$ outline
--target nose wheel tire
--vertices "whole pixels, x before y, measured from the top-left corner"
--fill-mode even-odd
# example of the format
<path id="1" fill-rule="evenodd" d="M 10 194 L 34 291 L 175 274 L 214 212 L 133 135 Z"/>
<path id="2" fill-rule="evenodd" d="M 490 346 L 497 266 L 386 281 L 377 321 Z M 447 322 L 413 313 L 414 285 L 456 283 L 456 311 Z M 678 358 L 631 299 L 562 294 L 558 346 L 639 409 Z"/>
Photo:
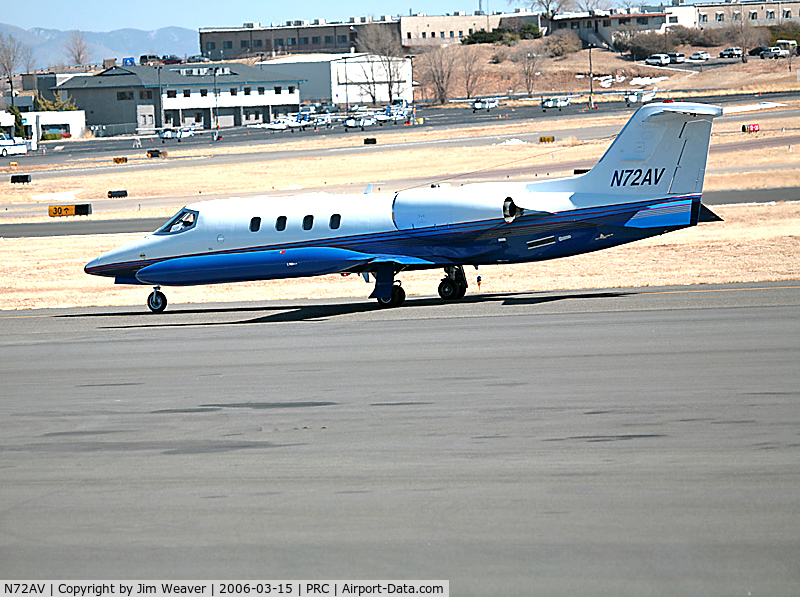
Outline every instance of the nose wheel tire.
<path id="1" fill-rule="evenodd" d="M 150 310 L 155 313 L 159 313 L 164 311 L 167 305 L 167 299 L 165 295 L 158 290 L 154 290 L 148 297 L 147 301 L 147 305 Z"/>
<path id="2" fill-rule="evenodd" d="M 402 287 L 396 284 L 392 289 L 391 297 L 381 298 L 377 299 L 379 306 L 383 308 L 393 308 L 402 306 L 406 298 L 406 294 Z"/>

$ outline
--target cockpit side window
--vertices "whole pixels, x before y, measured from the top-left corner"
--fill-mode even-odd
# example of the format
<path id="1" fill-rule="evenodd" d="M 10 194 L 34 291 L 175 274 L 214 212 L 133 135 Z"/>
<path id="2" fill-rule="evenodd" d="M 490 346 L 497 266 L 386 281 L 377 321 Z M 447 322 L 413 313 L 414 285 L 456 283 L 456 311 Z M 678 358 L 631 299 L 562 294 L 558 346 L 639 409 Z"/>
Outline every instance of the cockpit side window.
<path id="1" fill-rule="evenodd" d="M 198 212 L 184 208 L 157 231 L 155 234 L 162 235 L 170 235 L 175 234 L 189 230 L 195 226 L 198 218 Z"/>

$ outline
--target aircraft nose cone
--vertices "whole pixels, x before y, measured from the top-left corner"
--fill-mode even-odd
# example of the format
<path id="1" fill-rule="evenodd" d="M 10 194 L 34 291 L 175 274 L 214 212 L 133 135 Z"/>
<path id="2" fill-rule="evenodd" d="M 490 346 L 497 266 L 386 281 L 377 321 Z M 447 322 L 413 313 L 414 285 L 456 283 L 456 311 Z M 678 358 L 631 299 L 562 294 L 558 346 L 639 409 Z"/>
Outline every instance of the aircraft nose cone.
<path id="1" fill-rule="evenodd" d="M 100 257 L 96 257 L 90 261 L 86 264 L 84 268 L 84 272 L 88 274 L 94 274 L 93 270 L 99 265 L 100 261 Z"/>

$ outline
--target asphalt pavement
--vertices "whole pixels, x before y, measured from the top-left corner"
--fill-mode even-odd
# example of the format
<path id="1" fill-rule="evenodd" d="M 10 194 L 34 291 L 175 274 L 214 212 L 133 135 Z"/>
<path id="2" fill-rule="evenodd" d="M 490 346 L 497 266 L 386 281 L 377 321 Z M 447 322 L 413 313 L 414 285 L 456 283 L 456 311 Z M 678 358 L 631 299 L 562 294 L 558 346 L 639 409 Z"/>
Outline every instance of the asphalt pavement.
<path id="1" fill-rule="evenodd" d="M 403 309 L 381 310 L 366 300 L 177 305 L 157 316 L 139 307 L 0 312 L 0 538 L 0 576 L 7 580 L 29 578 L 450 579 L 451 594 L 460 596 L 515 595 L 796 595 L 800 580 L 800 410 L 800 284 L 788 283 L 468 295 L 463 302 L 447 305 L 434 298 L 410 297 Z"/>

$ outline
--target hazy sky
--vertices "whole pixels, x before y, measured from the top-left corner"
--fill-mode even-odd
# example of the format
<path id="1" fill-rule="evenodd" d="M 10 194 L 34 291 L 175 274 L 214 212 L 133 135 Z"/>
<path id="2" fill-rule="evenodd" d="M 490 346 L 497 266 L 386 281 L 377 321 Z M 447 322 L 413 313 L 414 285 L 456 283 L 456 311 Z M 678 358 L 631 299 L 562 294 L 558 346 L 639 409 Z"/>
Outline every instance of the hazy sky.
<path id="1" fill-rule="evenodd" d="M 310 20 L 316 18 L 341 21 L 353 16 L 408 14 L 411 9 L 414 13 L 443 14 L 460 10 L 472 12 L 478 9 L 478 0 L 371 0 L 351 0 L 342 3 L 320 0 L 305 0 L 260 2 L 256 0 L 196 0 L 189 2 L 181 0 L 128 0 L 124 2 L 104 0 L 28 0 L 14 4 L 10 10 L 3 11 L 0 22 L 26 29 L 37 27 L 65 30 L 108 31 L 125 28 L 151 30 L 169 26 L 178 26 L 191 29 L 220 26 L 241 26 L 244 22 L 277 23 L 288 20 Z M 512 10 L 522 4 L 511 4 L 506 0 L 482 0 L 481 9 L 486 10 L 486 1 L 490 11 Z"/>

